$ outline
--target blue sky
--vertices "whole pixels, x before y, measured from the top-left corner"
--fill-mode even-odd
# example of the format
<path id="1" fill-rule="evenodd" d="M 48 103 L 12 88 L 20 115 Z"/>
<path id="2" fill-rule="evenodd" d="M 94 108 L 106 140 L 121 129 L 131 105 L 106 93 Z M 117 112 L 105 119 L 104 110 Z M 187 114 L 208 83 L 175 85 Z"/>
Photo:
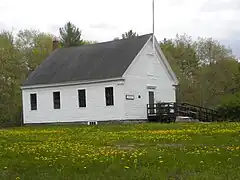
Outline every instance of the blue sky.
<path id="1" fill-rule="evenodd" d="M 26 28 L 32 28 L 58 35 L 58 28 L 64 25 L 66 21 L 70 21 L 77 25 L 83 32 L 83 37 L 88 40 L 107 41 L 119 36 L 124 32 L 132 29 L 140 34 L 152 33 L 152 0 L 70 0 L 66 1 L 54 0 L 43 0 L 39 1 L 27 0 L 0 0 L 0 29 L 7 29 L 15 31 Z M 212 37 L 225 43 L 230 44 L 234 44 L 234 47 L 240 43 L 240 12 L 240 0 L 155 0 L 156 17 L 156 37 L 160 40 L 173 37 L 178 33 L 181 34 L 186 33 L 194 38 L 199 36 L 204 37 Z"/>

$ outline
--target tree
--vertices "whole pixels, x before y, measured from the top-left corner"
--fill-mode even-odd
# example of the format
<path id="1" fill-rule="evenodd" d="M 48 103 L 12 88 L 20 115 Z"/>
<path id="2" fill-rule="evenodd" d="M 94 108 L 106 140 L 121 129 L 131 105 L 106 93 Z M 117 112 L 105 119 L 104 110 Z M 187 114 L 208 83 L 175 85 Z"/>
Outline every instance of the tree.
<path id="1" fill-rule="evenodd" d="M 83 40 L 82 43 L 82 45 L 95 44 L 99 42 L 95 41 Z"/>
<path id="2" fill-rule="evenodd" d="M 199 69 L 198 65 L 198 61 L 191 37 L 190 37 L 185 34 L 181 36 L 177 35 L 174 39 L 165 39 L 161 42 L 160 43 L 161 49 L 162 49 L 170 64 L 176 74 L 178 79 L 180 82 L 177 93 L 178 100 L 184 102 L 188 102 L 194 104 L 196 104 L 198 96 L 197 97 L 196 90 L 196 77 L 198 73 Z"/>
<path id="3" fill-rule="evenodd" d="M 123 35 L 122 33 L 122 39 L 126 39 L 133 38 L 139 35 L 137 33 L 132 31 L 133 30 L 129 30 L 129 31 L 124 33 Z"/>
<path id="4" fill-rule="evenodd" d="M 197 54 L 202 64 L 208 64 L 215 63 L 220 60 L 232 58 L 234 58 L 232 54 L 232 53 L 231 49 L 227 48 L 218 41 L 214 40 L 211 38 L 198 38 L 198 39 L 195 43 L 195 47 Z"/>
<path id="5" fill-rule="evenodd" d="M 236 91 L 240 91 L 240 63 L 238 60 L 238 67 L 237 65 L 238 69 L 238 74 L 237 72 L 236 77 L 235 81 L 237 85 L 236 90 Z"/>
<path id="6" fill-rule="evenodd" d="M 14 37 L 12 33 L 5 31 L 0 33 L 0 65 L 1 63 L 0 70 L 0 126 L 4 124 L 15 124 L 18 120 L 18 123 L 20 119 L 21 103 L 21 92 L 19 87 L 21 82 L 22 73 L 23 73 L 19 54 L 19 50 L 16 47 L 14 43 Z"/>
<path id="7" fill-rule="evenodd" d="M 70 22 L 67 22 L 64 27 L 63 27 L 59 29 L 60 33 L 60 37 L 62 46 L 65 47 L 78 46 L 83 44 L 83 40 L 81 39 L 81 35 L 82 33 L 75 25 Z"/>
<path id="8" fill-rule="evenodd" d="M 163 51 L 168 60 L 177 76 L 180 82 L 178 94 L 180 101 L 207 107 L 213 107 L 217 105 L 220 101 L 221 97 L 227 94 L 230 94 L 240 88 L 239 84 L 240 80 L 239 72 L 240 72 L 239 64 L 232 54 L 230 50 L 221 44 L 217 41 L 211 39 L 207 39 L 199 38 L 195 41 L 185 34 L 180 36 L 178 35 L 173 39 L 164 39 L 160 44 Z"/>
<path id="9" fill-rule="evenodd" d="M 236 88 L 237 84 L 236 83 L 236 75 L 238 72 L 238 64 L 230 49 L 226 48 L 225 46 L 221 44 L 217 41 L 210 38 L 205 39 L 200 37 L 194 44 L 196 51 L 200 64 L 200 70 L 199 74 L 197 78 L 198 86 L 199 101 L 200 105 L 208 107 L 212 107 L 216 106 L 219 102 L 222 96 L 231 93 L 231 90 Z"/>
<path id="10" fill-rule="evenodd" d="M 19 50 L 20 50 L 22 63 L 25 66 L 26 74 L 27 75 L 31 72 L 36 69 L 36 68 L 52 51 L 52 43 L 53 35 L 44 33 L 37 30 L 33 30 L 31 29 L 29 30 L 20 30 L 16 38 L 16 45 Z"/>
<path id="11" fill-rule="evenodd" d="M 29 73 L 36 69 L 37 66 L 51 53 L 52 49 L 52 35 L 40 32 L 36 30 L 22 30 L 18 32 L 17 36 L 15 36 L 10 32 L 0 32 L 0 90 L 0 126 L 5 125 L 13 125 L 20 124 L 21 113 L 22 109 L 21 96 L 21 92 L 20 87 L 22 83 L 26 78 Z"/>

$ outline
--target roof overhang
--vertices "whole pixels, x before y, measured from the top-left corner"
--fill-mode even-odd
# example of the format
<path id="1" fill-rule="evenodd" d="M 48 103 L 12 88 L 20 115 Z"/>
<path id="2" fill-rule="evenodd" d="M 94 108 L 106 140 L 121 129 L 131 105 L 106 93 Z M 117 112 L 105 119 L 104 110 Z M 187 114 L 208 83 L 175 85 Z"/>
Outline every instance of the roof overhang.
<path id="1" fill-rule="evenodd" d="M 78 85 L 91 84 L 102 83 L 118 81 L 124 81 L 125 79 L 121 77 L 118 78 L 104 79 L 89 80 L 83 81 L 75 81 L 63 83 L 44 84 L 31 85 L 21 86 L 21 90 L 34 89 L 46 88 L 57 87 L 71 86 Z"/>
<path id="2" fill-rule="evenodd" d="M 179 84 L 179 82 L 176 76 L 169 63 L 160 47 L 160 45 L 155 37 L 154 36 L 155 40 L 155 50 L 160 58 L 161 58 L 164 66 L 168 73 L 170 77 L 173 82 L 173 86 L 178 86 Z"/>
<path id="3" fill-rule="evenodd" d="M 164 67 L 164 68 L 167 72 L 167 75 L 168 73 L 170 80 L 174 83 L 171 85 L 175 86 L 178 86 L 179 84 L 179 82 L 177 78 L 168 61 L 165 56 L 160 47 L 160 45 L 157 40 L 155 36 L 154 39 L 155 37 L 154 45 L 155 43 L 155 51 L 160 59 L 162 60 L 161 62 Z M 153 40 L 153 36 L 151 36 L 147 41 L 141 50 L 135 58 L 136 60 L 139 55 L 140 57 L 140 55 L 145 47 L 146 47 L 149 42 L 149 41 Z M 133 61 L 123 75 L 123 78 L 125 78 L 127 73 L 128 73 L 131 68 L 132 65 L 133 67 L 134 62 L 135 61 Z M 150 53 L 146 55 L 152 56 L 155 54 L 152 53 Z"/>

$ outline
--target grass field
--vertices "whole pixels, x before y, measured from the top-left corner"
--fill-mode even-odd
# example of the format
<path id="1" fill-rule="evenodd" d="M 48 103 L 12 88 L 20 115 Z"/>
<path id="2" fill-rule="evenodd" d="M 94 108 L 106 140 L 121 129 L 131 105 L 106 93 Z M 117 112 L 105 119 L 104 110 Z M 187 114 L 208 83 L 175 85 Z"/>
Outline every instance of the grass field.
<path id="1" fill-rule="evenodd" d="M 53 180 L 57 179 L 72 180 L 97 179 L 108 180 L 121 179 L 125 180 L 136 179 L 136 180 L 143 179 L 165 179 L 186 180 L 191 179 L 228 180 L 230 179 L 235 180 L 240 179 L 240 123 L 225 123 L 219 124 L 151 124 L 117 125 L 81 126 L 50 126 L 17 128 L 0 130 L 0 180 L 22 179 L 33 180 Z"/>

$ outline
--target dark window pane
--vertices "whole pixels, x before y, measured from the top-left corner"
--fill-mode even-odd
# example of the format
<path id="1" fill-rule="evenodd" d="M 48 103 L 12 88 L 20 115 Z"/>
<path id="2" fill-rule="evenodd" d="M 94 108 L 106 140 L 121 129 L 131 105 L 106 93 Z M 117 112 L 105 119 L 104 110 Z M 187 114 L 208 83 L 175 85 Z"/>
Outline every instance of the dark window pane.
<path id="1" fill-rule="evenodd" d="M 85 90 L 78 90 L 79 105 L 79 107 L 86 107 L 86 94 Z"/>
<path id="2" fill-rule="evenodd" d="M 30 94 L 31 110 L 37 110 L 37 94 Z"/>
<path id="3" fill-rule="evenodd" d="M 106 89 L 105 87 L 105 91 L 106 105 L 109 106 L 113 106 L 114 104 L 113 88 L 114 87 L 107 87 Z"/>
<path id="4" fill-rule="evenodd" d="M 60 109 L 61 105 L 60 107 L 60 92 L 53 92 L 53 97 L 54 109 Z"/>

